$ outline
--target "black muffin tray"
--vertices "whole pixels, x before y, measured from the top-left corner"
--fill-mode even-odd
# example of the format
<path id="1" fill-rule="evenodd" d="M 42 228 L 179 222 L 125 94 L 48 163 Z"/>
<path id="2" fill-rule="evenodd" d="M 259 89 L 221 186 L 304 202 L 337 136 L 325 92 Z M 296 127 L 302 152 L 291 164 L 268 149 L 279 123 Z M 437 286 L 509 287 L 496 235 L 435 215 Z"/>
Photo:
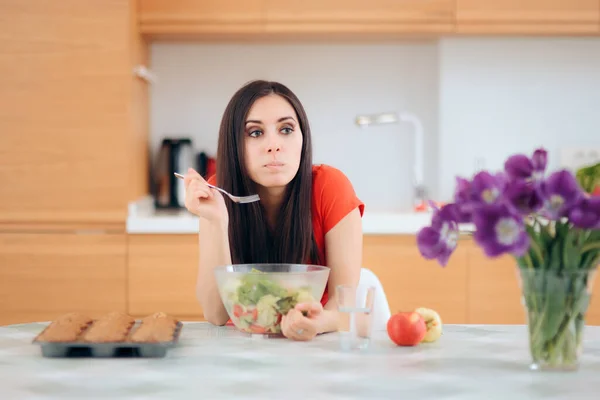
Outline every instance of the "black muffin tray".
<path id="1" fill-rule="evenodd" d="M 183 325 L 181 322 L 178 322 L 174 331 L 172 340 L 165 342 L 149 343 L 129 342 L 131 341 L 114 342 L 92 343 L 82 341 L 64 342 L 51 342 L 38 340 L 46 328 L 33 340 L 33 343 L 40 345 L 43 357 L 59 357 L 66 358 L 89 357 L 107 358 L 114 357 L 134 357 L 161 358 L 166 356 L 168 349 L 174 347 L 178 342 Z M 130 331 L 131 332 L 139 325 L 137 321 Z"/>

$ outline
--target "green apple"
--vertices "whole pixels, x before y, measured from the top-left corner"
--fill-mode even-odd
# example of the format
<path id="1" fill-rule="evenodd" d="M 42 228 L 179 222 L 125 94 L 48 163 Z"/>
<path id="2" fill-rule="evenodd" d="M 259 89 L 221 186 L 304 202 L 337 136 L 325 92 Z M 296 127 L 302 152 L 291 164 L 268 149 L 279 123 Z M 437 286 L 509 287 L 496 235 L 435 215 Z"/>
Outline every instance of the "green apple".
<path id="1" fill-rule="evenodd" d="M 433 310 L 424 307 L 420 307 L 414 311 L 422 316 L 425 322 L 427 332 L 424 337 L 422 342 L 434 342 L 439 339 L 442 333 L 442 322 L 441 318 L 437 312 Z"/>

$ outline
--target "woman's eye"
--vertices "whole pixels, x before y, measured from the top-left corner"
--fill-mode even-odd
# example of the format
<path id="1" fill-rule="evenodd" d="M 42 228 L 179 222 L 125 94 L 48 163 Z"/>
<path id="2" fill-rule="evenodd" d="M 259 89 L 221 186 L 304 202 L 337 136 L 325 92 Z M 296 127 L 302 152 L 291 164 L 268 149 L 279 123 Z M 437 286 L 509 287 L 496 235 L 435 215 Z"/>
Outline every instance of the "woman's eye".
<path id="1" fill-rule="evenodd" d="M 290 127 L 284 127 L 282 130 L 283 133 L 287 134 L 291 134 L 293 131 L 294 130 Z"/>
<path id="2" fill-rule="evenodd" d="M 254 130 L 249 133 L 250 138 L 251 137 L 257 137 L 261 135 L 263 133 L 259 130 Z"/>

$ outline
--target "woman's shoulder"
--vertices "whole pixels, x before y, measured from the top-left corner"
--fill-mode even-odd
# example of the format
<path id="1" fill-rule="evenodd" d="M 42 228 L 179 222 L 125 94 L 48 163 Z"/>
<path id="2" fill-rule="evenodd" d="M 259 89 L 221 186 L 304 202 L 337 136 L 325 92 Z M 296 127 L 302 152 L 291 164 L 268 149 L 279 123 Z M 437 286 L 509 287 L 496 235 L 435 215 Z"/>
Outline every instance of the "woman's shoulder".
<path id="1" fill-rule="evenodd" d="M 327 164 L 318 164 L 312 166 L 313 180 L 313 188 L 321 188 L 325 186 L 341 184 L 343 185 L 351 183 L 347 176 L 339 169 Z"/>
<path id="2" fill-rule="evenodd" d="M 351 181 L 341 170 L 332 166 L 324 164 L 313 165 L 313 202 L 317 215 L 327 221 L 325 224 L 325 233 L 349 212 L 358 207 L 362 217 L 364 210 L 364 204 L 358 197 Z"/>

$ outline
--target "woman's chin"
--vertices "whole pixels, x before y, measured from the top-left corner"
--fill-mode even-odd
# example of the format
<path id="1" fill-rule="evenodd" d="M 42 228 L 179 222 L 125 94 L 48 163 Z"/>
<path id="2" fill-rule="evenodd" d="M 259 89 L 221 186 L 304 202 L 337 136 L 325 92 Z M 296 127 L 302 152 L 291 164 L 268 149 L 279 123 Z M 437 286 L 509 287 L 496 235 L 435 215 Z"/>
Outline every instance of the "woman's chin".
<path id="1" fill-rule="evenodd" d="M 291 179 L 287 179 L 286 177 L 280 176 L 272 176 L 274 177 L 270 177 L 263 179 L 256 183 L 265 188 L 270 189 L 281 188 L 286 186 L 290 183 Z"/>

